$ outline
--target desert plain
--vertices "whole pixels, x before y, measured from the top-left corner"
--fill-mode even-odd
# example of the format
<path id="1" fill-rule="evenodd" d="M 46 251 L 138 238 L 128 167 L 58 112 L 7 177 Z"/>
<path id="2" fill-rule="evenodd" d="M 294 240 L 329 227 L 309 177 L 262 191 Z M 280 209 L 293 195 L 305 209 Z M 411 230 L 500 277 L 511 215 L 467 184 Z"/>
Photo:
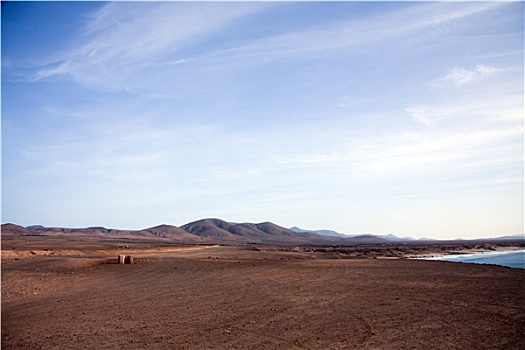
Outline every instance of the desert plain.
<path id="1" fill-rule="evenodd" d="M 498 266 L 406 259 L 414 250 L 404 251 L 394 248 L 363 247 L 357 248 L 253 246 L 249 245 L 189 245 L 143 242 L 63 240 L 51 237 L 2 237 L 1 323 L 1 349 L 448 349 L 525 349 L 525 269 L 514 269 Z M 133 264 L 119 265 L 117 259 L 118 254 L 129 254 L 135 259 Z"/>

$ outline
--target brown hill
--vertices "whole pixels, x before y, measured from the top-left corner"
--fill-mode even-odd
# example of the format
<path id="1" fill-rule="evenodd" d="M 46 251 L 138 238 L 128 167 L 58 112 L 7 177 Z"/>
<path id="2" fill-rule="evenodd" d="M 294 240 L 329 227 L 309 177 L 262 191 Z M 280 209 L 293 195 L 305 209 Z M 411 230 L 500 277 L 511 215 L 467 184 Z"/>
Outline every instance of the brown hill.
<path id="1" fill-rule="evenodd" d="M 167 239 L 171 241 L 182 243 L 203 243 L 206 241 L 201 238 L 189 233 L 178 227 L 170 225 L 163 224 L 150 228 L 139 231 L 146 236 L 149 234 L 162 239 Z"/>
<path id="2" fill-rule="evenodd" d="M 282 245 L 325 245 L 329 244 L 340 245 L 375 244 L 389 243 L 385 240 L 374 236 L 367 236 L 347 238 L 325 236 L 311 232 L 296 232 L 270 222 L 256 223 L 237 223 L 229 222 L 215 218 L 208 218 L 189 223 L 180 227 L 169 225 L 161 225 L 140 230 L 121 230 L 102 227 L 70 228 L 34 226 L 24 227 L 13 224 L 2 224 L 2 236 L 47 236 L 88 241 L 109 241 L 128 240 L 172 243 L 195 244 L 259 244 Z"/>
<path id="3" fill-rule="evenodd" d="M 134 239 L 157 240 L 170 240 L 171 237 L 163 238 L 147 230 L 142 230 L 138 231 L 132 230 L 123 230 L 100 227 L 76 228 L 48 227 L 24 227 L 12 224 L 5 224 L 1 226 L 2 232 L 2 236 L 40 236 L 70 239 L 77 239 L 85 241 Z"/>
<path id="4" fill-rule="evenodd" d="M 181 227 L 184 231 L 198 236 L 205 237 L 210 241 L 221 243 L 249 243 L 272 244 L 286 244 L 290 245 L 307 244 L 327 244 L 335 240 L 315 234 L 309 234 L 297 233 L 285 228 L 269 222 L 260 223 L 256 224 L 252 223 L 233 223 L 214 218 L 208 218 L 189 223 Z"/>
<path id="5" fill-rule="evenodd" d="M 235 232 L 233 233 L 229 231 L 235 224 L 231 223 L 218 219 L 204 219 L 193 222 L 184 225 L 180 228 L 189 233 L 200 237 L 209 238 L 208 240 L 214 241 L 215 240 L 221 241 L 222 240 L 230 240 L 237 241 L 241 238 L 234 236 L 234 233 L 241 236 L 240 232 Z"/>
<path id="6" fill-rule="evenodd" d="M 15 224 L 7 223 L 1 225 L 1 232 L 3 236 L 6 235 L 26 235 L 31 234 L 31 230 Z"/>
<path id="7" fill-rule="evenodd" d="M 366 235 L 361 235 L 348 238 L 344 239 L 346 240 L 350 240 L 356 242 L 360 242 L 357 244 L 382 244 L 391 243 L 391 242 L 382 238 L 372 235 L 368 234 L 364 234 Z"/>

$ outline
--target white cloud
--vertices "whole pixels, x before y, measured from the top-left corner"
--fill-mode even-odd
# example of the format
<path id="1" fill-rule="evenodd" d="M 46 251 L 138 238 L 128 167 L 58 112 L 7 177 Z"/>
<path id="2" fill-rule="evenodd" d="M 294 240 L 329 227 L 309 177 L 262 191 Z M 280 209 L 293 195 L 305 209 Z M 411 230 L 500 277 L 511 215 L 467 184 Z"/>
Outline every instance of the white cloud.
<path id="1" fill-rule="evenodd" d="M 336 162 L 340 159 L 336 155 L 323 154 L 318 154 L 285 154 L 276 156 L 272 156 L 273 161 L 278 164 L 287 165 L 319 165 Z"/>
<path id="2" fill-rule="evenodd" d="M 435 87 L 441 87 L 460 86 L 465 84 L 474 82 L 491 76 L 499 71 L 498 68 L 481 64 L 469 70 L 462 67 L 456 67 L 452 69 L 443 77 L 437 80 L 433 85 Z"/>
<path id="3" fill-rule="evenodd" d="M 444 27 L 447 23 L 470 17 L 500 5 L 496 4 L 467 4 L 457 7 L 438 4 L 425 4 L 402 10 L 389 12 L 376 18 L 372 23 L 358 20 L 338 22 L 325 26 L 287 32 L 248 41 L 240 40 L 234 44 L 218 43 L 213 49 L 204 51 L 198 48 L 199 41 L 210 37 L 226 27 L 234 25 L 236 20 L 273 6 L 265 3 L 236 3 L 232 5 L 217 3 L 170 3 L 156 2 L 147 4 L 132 2 L 128 3 L 110 3 L 94 14 L 92 22 L 87 25 L 84 38 L 77 46 L 62 54 L 62 59 L 35 72 L 30 80 L 44 79 L 60 75 L 70 75 L 81 85 L 104 90 L 133 89 L 129 81 L 148 80 L 148 72 L 155 68 L 163 68 L 163 74 L 169 75 L 171 80 L 177 76 L 164 70 L 168 66 L 174 67 L 189 63 L 208 69 L 222 65 L 237 67 L 242 64 L 261 64 L 275 59 L 303 57 L 309 59 L 335 52 L 346 53 L 349 49 L 354 54 L 360 50 L 369 50 L 377 45 L 392 42 L 393 38 L 410 36 L 414 46 L 418 44 L 414 37 L 427 40 L 419 35 L 423 29 L 437 26 Z M 470 79 L 468 71 L 459 71 L 454 73 L 459 82 Z M 491 67 L 481 65 L 476 68 L 476 74 L 489 75 Z M 183 50 L 188 47 L 193 47 L 188 53 Z"/>
<path id="4" fill-rule="evenodd" d="M 23 169 L 8 168 L 8 183 L 40 182 L 38 192 L 62 186 L 61 193 L 81 191 L 86 197 L 100 188 L 121 203 L 117 207 L 136 206 L 144 212 L 155 212 L 159 221 L 176 212 L 187 212 L 189 216 L 256 214 L 272 220 L 290 214 L 297 222 L 307 217 L 321 217 L 319 209 L 328 212 L 322 220 L 345 220 L 357 225 L 346 214 L 379 204 L 388 195 L 462 192 L 464 188 L 482 191 L 484 186 L 519 185 L 523 162 L 523 113 L 522 66 L 507 58 L 486 55 L 518 48 L 514 40 L 500 47 L 501 38 L 484 40 L 493 44 L 480 46 L 469 37 L 488 30 L 485 21 L 496 7 L 499 13 L 512 11 L 508 3 L 420 3 L 377 6 L 363 16 L 349 14 L 344 21 L 292 19 L 274 28 L 263 12 L 272 5 L 295 11 L 296 5 L 257 3 L 152 3 L 112 3 L 102 6 L 74 44 L 51 59 L 42 56 L 28 81 L 44 80 L 50 84 L 33 84 L 40 92 L 38 100 L 24 99 L 19 106 L 34 105 L 34 117 L 13 108 L 7 120 L 21 130 L 38 127 L 27 120 L 38 120 L 39 137 L 21 136 L 15 161 L 27 164 Z M 80 86 L 117 93 L 86 92 L 75 87 L 68 91 L 49 88 L 58 79 L 74 80 Z M 462 49 L 480 53 L 463 62 Z M 430 80 L 438 89 L 421 89 L 421 82 Z M 443 87 L 465 87 L 473 84 L 477 88 L 460 91 Z M 367 208 L 376 223 L 381 213 Z M 78 206 L 85 207 L 88 200 L 82 196 Z M 343 4 L 359 11 L 361 4 Z M 436 72 L 443 65 L 456 68 Z"/>
<path id="5" fill-rule="evenodd" d="M 103 90 L 120 90 L 134 73 L 158 64 L 166 59 L 179 63 L 185 62 L 182 57 L 177 57 L 177 53 L 187 44 L 214 34 L 237 18 L 248 15 L 269 5 L 262 4 L 239 3 L 234 6 L 218 3 L 191 3 L 185 2 L 177 3 L 165 2 L 143 3 L 119 3 L 107 4 L 94 15 L 78 45 L 62 53 L 62 59 L 54 64 L 38 69 L 28 80 L 33 81 L 60 75 L 68 75 L 74 78 L 79 84 Z"/>
<path id="6" fill-rule="evenodd" d="M 348 154 L 347 160 L 354 165 L 356 177 L 365 181 L 374 181 L 396 177 L 403 177 L 434 176 L 438 174 L 453 173 L 462 173 L 468 171 L 481 171 L 492 167 L 509 166 L 515 166 L 523 161 L 523 154 L 513 152 L 523 139 L 523 126 L 515 126 L 498 129 L 455 132 L 447 132 L 437 131 L 430 133 L 406 133 L 374 140 L 360 148 L 359 152 L 354 151 Z"/>
<path id="7" fill-rule="evenodd" d="M 374 18 L 368 18 L 364 20 L 355 20 L 334 22 L 329 25 L 293 31 L 249 42 L 237 47 L 232 47 L 212 53 L 214 58 L 226 57 L 237 64 L 242 63 L 264 62 L 270 60 L 302 56 L 310 58 L 336 52 L 357 54 L 362 51 L 368 51 L 380 44 L 382 48 L 403 37 L 408 37 L 411 44 L 417 46 L 419 40 L 428 40 L 427 36 L 421 34 L 432 27 L 446 28 L 450 23 L 478 15 L 502 5 L 497 3 L 466 3 L 455 7 L 448 4 L 432 3 L 384 13 Z"/>
<path id="8" fill-rule="evenodd" d="M 411 114 L 414 120 L 424 124 L 425 125 L 430 127 L 434 126 L 433 124 L 428 117 L 426 108 L 422 106 L 413 106 L 415 107 L 410 107 L 405 109 L 405 111 Z"/>
<path id="9" fill-rule="evenodd" d="M 463 19 L 467 19 L 472 17 L 494 9 L 505 4 L 501 3 L 495 2 L 473 2 L 467 3 L 457 3 L 453 5 L 451 3 L 435 2 L 426 4 L 426 7 L 422 7 L 424 15 L 419 14 L 419 16 L 412 10 L 407 11 L 407 18 L 418 18 L 411 21 L 409 27 L 414 30 L 419 30 L 426 27 L 437 27 L 443 30 L 445 25 L 454 21 L 459 21 Z"/>

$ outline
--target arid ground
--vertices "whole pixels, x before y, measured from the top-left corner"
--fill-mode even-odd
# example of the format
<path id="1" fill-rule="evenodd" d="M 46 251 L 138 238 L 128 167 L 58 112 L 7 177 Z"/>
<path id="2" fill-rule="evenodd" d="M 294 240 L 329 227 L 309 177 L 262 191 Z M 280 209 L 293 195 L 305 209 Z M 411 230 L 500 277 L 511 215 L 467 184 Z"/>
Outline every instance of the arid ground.
<path id="1" fill-rule="evenodd" d="M 138 244 L 63 242 L 2 240 L 2 349 L 448 349 L 525 349 L 525 270 L 485 265 L 360 256 L 342 259 L 335 255 L 314 250 L 240 246 L 178 246 Z M 118 265 L 117 254 L 130 254 L 136 259 L 133 265 Z"/>

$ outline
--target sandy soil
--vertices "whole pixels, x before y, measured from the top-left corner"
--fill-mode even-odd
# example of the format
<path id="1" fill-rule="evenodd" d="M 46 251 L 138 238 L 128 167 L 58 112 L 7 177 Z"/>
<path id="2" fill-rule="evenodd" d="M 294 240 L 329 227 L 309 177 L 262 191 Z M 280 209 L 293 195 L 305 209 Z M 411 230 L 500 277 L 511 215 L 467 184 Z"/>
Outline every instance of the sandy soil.
<path id="1" fill-rule="evenodd" d="M 525 349 L 525 270 L 494 266 L 401 259 L 336 259 L 321 252 L 212 246 L 196 247 L 168 247 L 103 245 L 24 246 L 9 243 L 2 246 L 2 349 Z M 131 265 L 118 265 L 115 260 L 118 253 L 133 255 L 137 263 Z"/>

